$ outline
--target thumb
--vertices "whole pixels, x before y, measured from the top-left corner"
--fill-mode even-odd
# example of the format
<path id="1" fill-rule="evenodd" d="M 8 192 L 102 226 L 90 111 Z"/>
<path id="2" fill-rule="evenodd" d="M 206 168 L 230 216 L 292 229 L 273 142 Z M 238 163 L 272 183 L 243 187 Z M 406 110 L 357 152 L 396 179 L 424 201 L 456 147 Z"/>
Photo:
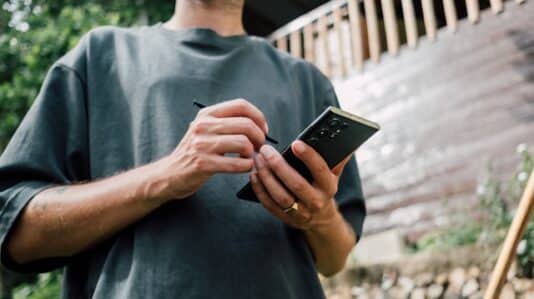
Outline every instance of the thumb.
<path id="1" fill-rule="evenodd" d="M 352 158 L 352 154 L 351 154 L 346 157 L 332 169 L 332 173 L 336 175 L 336 176 L 340 176 L 343 170 L 346 165 L 350 160 Z"/>

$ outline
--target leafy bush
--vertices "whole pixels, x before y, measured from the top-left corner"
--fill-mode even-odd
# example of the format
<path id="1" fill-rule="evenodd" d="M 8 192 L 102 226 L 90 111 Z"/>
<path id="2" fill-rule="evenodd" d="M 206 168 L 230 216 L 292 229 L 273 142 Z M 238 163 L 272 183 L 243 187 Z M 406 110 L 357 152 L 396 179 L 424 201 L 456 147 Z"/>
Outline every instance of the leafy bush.
<path id="1" fill-rule="evenodd" d="M 95 0 L 91 1 L 71 0 L 56 0 L 52 1 L 36 0 L 5 0 L 0 8 L 0 68 L 0 154 L 36 96 L 49 67 L 70 49 L 75 46 L 83 34 L 95 27 L 102 25 L 130 26 L 142 19 L 150 23 L 164 20 L 170 17 L 173 11 L 174 0 L 138 0 L 134 1 L 118 0 Z M 46 299 L 59 297 L 61 273 L 56 272 L 39 275 L 36 283 L 27 283 L 16 288 L 14 298 Z"/>
<path id="2" fill-rule="evenodd" d="M 164 20 L 172 14 L 174 1 L 170 0 L 132 1 L 119 0 L 109 1 L 86 1 L 64 0 L 51 1 L 35 0 L 31 1 L 12 0 L 6 1 L 0 9 L 0 75 L 0 153 L 5 146 L 24 115 L 36 96 L 46 73 L 50 66 L 76 44 L 82 35 L 94 27 L 101 25 L 115 25 L 128 26 L 133 24 L 139 20 L 140 16 L 146 16 L 148 22 Z"/>
<path id="3" fill-rule="evenodd" d="M 45 299 L 60 298 L 60 286 L 61 274 L 57 271 L 55 272 L 40 274 L 36 283 L 32 284 L 25 284 L 18 287 L 14 290 L 13 295 L 13 299 Z"/>
<path id="4" fill-rule="evenodd" d="M 448 229 L 427 234 L 419 239 L 414 246 L 415 251 L 438 249 L 442 249 L 479 243 L 489 244 L 497 246 L 503 242 L 514 215 L 514 210 L 526 186 L 529 175 L 534 167 L 534 158 L 526 145 L 522 144 L 516 148 L 521 160 L 510 181 L 504 182 L 496 174 L 491 164 L 488 167 L 487 177 L 478 185 L 477 192 L 480 206 L 484 214 L 480 221 L 474 221 L 471 215 L 461 215 L 457 225 L 454 225 Z M 517 251 L 519 270 L 523 276 L 532 278 L 534 274 L 534 215 L 532 215 Z"/>

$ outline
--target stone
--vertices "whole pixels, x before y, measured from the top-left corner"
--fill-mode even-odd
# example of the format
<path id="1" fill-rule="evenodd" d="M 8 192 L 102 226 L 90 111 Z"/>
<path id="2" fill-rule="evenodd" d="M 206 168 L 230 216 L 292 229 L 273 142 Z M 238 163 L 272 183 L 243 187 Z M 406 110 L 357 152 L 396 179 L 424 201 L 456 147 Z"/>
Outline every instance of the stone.
<path id="1" fill-rule="evenodd" d="M 417 288 L 413 290 L 410 296 L 410 299 L 425 299 L 425 289 L 423 288 Z"/>
<path id="2" fill-rule="evenodd" d="M 351 294 L 353 298 L 360 298 L 364 297 L 365 294 L 366 296 L 366 292 L 364 288 L 356 286 L 351 288 Z"/>
<path id="3" fill-rule="evenodd" d="M 414 289 L 415 285 L 415 284 L 412 279 L 411 279 L 407 277 L 400 277 L 398 280 L 398 286 L 402 288 L 404 291 L 404 292 L 408 294 Z"/>
<path id="4" fill-rule="evenodd" d="M 514 289 L 513 288 L 512 284 L 508 283 L 506 283 L 503 287 L 499 298 L 502 299 L 514 299 L 516 298 Z"/>
<path id="5" fill-rule="evenodd" d="M 400 286 L 393 286 L 388 292 L 389 296 L 387 296 L 387 298 L 394 299 L 408 299 L 409 297 L 409 292 L 406 292 L 406 290 Z"/>
<path id="6" fill-rule="evenodd" d="M 517 272 L 517 263 L 514 261 L 510 266 L 506 276 L 508 281 L 511 281 L 515 276 L 516 278 Z"/>
<path id="7" fill-rule="evenodd" d="M 394 263 L 399 261 L 404 257 L 406 246 L 402 234 L 396 230 L 390 230 L 388 231 L 367 236 L 361 239 L 353 252 L 354 258 L 350 260 L 356 260 L 358 265 L 349 264 L 348 267 L 351 268 L 366 266 L 381 265 Z"/>
<path id="8" fill-rule="evenodd" d="M 435 283 L 441 285 L 445 285 L 448 281 L 448 274 L 446 273 L 441 273 L 437 275 L 434 280 Z"/>
<path id="9" fill-rule="evenodd" d="M 385 299 L 387 298 L 383 290 L 377 287 L 373 287 L 369 293 L 370 296 L 369 297 L 373 299 Z"/>
<path id="10" fill-rule="evenodd" d="M 385 271 L 383 274 L 382 280 L 381 287 L 383 290 L 387 290 L 394 286 L 397 282 L 398 274 L 396 271 Z"/>
<path id="11" fill-rule="evenodd" d="M 479 285 L 476 279 L 471 278 L 465 283 L 462 289 L 462 296 L 464 297 L 468 297 L 474 294 L 479 289 Z"/>
<path id="12" fill-rule="evenodd" d="M 480 271 L 481 272 L 479 268 L 475 266 L 473 266 L 468 269 L 467 274 L 468 277 L 474 279 L 478 279 L 480 275 Z"/>
<path id="13" fill-rule="evenodd" d="M 530 290 L 525 293 L 521 295 L 520 299 L 534 299 L 534 290 Z"/>
<path id="14" fill-rule="evenodd" d="M 458 291 L 451 288 L 447 288 L 442 298 L 445 299 L 456 299 L 461 298 L 461 291 Z"/>
<path id="15" fill-rule="evenodd" d="M 522 293 L 527 291 L 529 290 L 533 290 L 534 292 L 534 280 L 522 278 L 513 278 L 511 281 L 515 291 L 518 292 Z"/>
<path id="16" fill-rule="evenodd" d="M 460 293 L 461 290 L 466 280 L 466 271 L 462 268 L 456 268 L 450 272 L 449 275 L 448 279 L 449 283 L 449 289 L 451 289 L 455 292 Z"/>
<path id="17" fill-rule="evenodd" d="M 480 290 L 478 291 L 477 291 L 473 294 L 468 297 L 468 299 L 483 299 L 484 293 Z"/>
<path id="18" fill-rule="evenodd" d="M 418 275 L 416 277 L 414 281 L 417 287 L 425 287 L 431 284 L 434 280 L 434 276 L 433 274 L 429 272 L 425 272 Z"/>
<path id="19" fill-rule="evenodd" d="M 427 297 L 430 299 L 435 299 L 440 298 L 443 293 L 444 289 L 444 287 L 440 284 L 433 284 L 429 286 L 427 290 Z"/>

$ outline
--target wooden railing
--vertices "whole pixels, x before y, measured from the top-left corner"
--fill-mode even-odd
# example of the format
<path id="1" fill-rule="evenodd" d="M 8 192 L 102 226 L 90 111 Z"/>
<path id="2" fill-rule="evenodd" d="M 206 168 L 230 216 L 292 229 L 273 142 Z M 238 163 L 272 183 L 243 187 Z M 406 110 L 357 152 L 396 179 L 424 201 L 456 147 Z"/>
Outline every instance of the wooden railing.
<path id="1" fill-rule="evenodd" d="M 442 1 L 443 13 L 448 29 L 453 33 L 457 32 L 459 19 L 456 4 L 458 0 L 333 0 L 300 17 L 271 34 L 269 38 L 279 50 L 290 52 L 293 56 L 303 58 L 317 65 L 328 77 L 343 77 L 354 71 L 361 71 L 364 66 L 364 62 L 369 59 L 374 62 L 379 62 L 383 51 L 387 51 L 391 55 L 396 55 L 403 43 L 409 48 L 416 48 L 419 38 L 425 38 L 436 41 L 438 28 L 435 5 L 436 1 Z M 465 2 L 467 13 L 466 17 L 470 23 L 474 24 L 480 21 L 480 9 L 479 0 L 460 0 Z M 491 9 L 495 15 L 501 12 L 505 9 L 504 0 L 490 0 Z M 414 1 L 418 1 L 422 9 L 422 18 L 417 16 L 414 7 Z M 527 0 L 508 0 L 520 4 Z M 396 2 L 401 8 L 401 12 L 396 12 Z"/>

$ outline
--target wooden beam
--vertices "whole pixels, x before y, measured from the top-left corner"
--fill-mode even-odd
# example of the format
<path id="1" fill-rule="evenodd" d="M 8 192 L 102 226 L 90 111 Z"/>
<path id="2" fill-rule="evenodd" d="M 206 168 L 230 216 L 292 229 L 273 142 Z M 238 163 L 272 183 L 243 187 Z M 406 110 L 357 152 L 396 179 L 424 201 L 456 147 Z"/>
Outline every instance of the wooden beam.
<path id="1" fill-rule="evenodd" d="M 424 21 L 426 32 L 426 34 L 430 40 L 435 40 L 437 28 L 435 15 L 434 8 L 433 0 L 422 0 L 422 4 Z"/>
<path id="2" fill-rule="evenodd" d="M 328 32 L 327 23 L 328 25 L 328 16 L 325 15 L 319 18 L 317 22 L 318 39 L 324 56 L 325 62 L 323 67 L 323 71 L 326 76 L 331 76 L 330 53 L 329 49 Z"/>
<path id="3" fill-rule="evenodd" d="M 402 7 L 406 33 L 407 39 L 407 43 L 410 48 L 414 48 L 417 43 L 417 39 L 418 35 L 415 14 L 413 4 L 413 0 L 402 0 Z"/>
<path id="4" fill-rule="evenodd" d="M 498 14 L 502 12 L 504 9 L 503 5 L 503 1 L 501 0 L 490 0 L 492 10 L 494 14 Z"/>
<path id="5" fill-rule="evenodd" d="M 342 16 L 341 7 L 337 7 L 333 9 L 334 29 L 337 39 L 338 49 L 338 53 L 339 59 L 338 59 L 340 71 L 340 75 L 343 77 L 347 74 L 345 57 L 344 52 L 345 54 L 345 46 L 343 37 L 342 26 Z"/>
<path id="6" fill-rule="evenodd" d="M 371 59 L 376 62 L 379 62 L 380 58 L 380 42 L 378 25 L 376 9 L 375 0 L 364 0 L 364 6 L 366 14 L 366 19 L 368 34 L 370 54 Z"/>
<path id="7" fill-rule="evenodd" d="M 302 31 L 299 30 L 292 32 L 290 36 L 290 47 L 291 53 L 294 57 L 301 58 L 302 47 L 301 36 L 301 32 Z"/>
<path id="8" fill-rule="evenodd" d="M 475 23 L 479 22 L 480 18 L 479 0 L 466 0 L 466 5 L 468 14 L 468 18 L 471 23 Z"/>
<path id="9" fill-rule="evenodd" d="M 399 44 L 398 27 L 396 17 L 395 9 L 393 4 L 393 0 L 383 0 L 381 1 L 384 19 L 385 24 L 386 38 L 388 50 L 390 54 L 395 55 L 399 52 Z"/>
<path id="10" fill-rule="evenodd" d="M 313 23 L 309 23 L 311 24 L 306 25 L 303 30 L 304 32 L 304 57 L 307 61 L 311 63 L 315 63 L 314 58 L 315 60 L 314 49 L 314 36 Z"/>
<path id="11" fill-rule="evenodd" d="M 531 213 L 534 209 L 534 171 L 532 171 L 526 187 L 520 200 L 518 207 L 507 234 L 496 264 L 490 279 L 488 287 L 485 294 L 484 299 L 495 299 L 499 298 L 500 292 L 510 265 L 515 258 L 517 247 L 523 233 L 529 222 Z"/>
<path id="12" fill-rule="evenodd" d="M 362 30 L 360 24 L 360 16 L 359 1 L 355 0 L 348 0 L 348 12 L 350 24 L 351 39 L 352 45 L 352 59 L 353 65 L 360 71 L 363 67 L 363 57 L 362 34 Z"/>
<path id="13" fill-rule="evenodd" d="M 276 42 L 277 48 L 282 51 L 287 52 L 288 48 L 287 40 L 287 36 L 283 36 L 283 37 L 278 38 Z"/>
<path id="14" fill-rule="evenodd" d="M 447 25 L 450 31 L 454 33 L 457 29 L 457 22 L 458 24 L 456 8 L 454 1 L 455 0 L 443 0 L 443 2 L 445 14 Z"/>

